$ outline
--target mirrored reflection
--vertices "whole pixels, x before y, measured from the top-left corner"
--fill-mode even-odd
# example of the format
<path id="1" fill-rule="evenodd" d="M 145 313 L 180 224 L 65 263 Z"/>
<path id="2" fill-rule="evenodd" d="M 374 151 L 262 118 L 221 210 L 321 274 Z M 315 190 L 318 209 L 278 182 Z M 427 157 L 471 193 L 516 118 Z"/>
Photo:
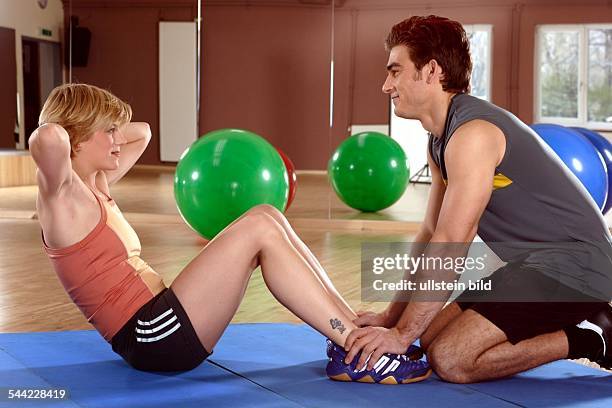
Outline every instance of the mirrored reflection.
<path id="1" fill-rule="evenodd" d="M 0 60 L 0 73 L 3 79 L 3 85 L 0 89 L 0 136 L 0 149 L 16 149 L 19 142 L 19 132 L 17 98 L 17 77 L 15 37 L 15 29 L 4 27 L 0 27 L 0 49 L 5 57 Z"/>
<path id="2" fill-rule="evenodd" d="M 384 41 L 393 25 L 411 16 L 437 14 L 462 22 L 470 40 L 473 63 L 472 80 L 472 95 L 491 101 L 492 43 L 492 24 L 483 24 L 482 17 L 472 15 L 466 11 L 442 4 L 425 8 L 415 2 L 395 0 L 347 0 L 336 4 L 334 16 L 334 96 L 333 100 L 334 120 L 330 139 L 332 155 L 349 136 L 367 132 L 375 132 L 389 136 L 402 147 L 406 155 L 410 181 L 403 195 L 393 204 L 381 210 L 365 212 L 352 202 L 350 206 L 340 198 L 347 192 L 332 193 L 330 200 L 331 219 L 386 220 L 419 222 L 423 220 L 428 196 L 430 175 L 427 166 L 426 149 L 428 136 L 419 121 L 400 118 L 394 114 L 391 99 L 381 91 L 385 80 L 388 55 L 384 47 Z M 392 186 L 403 183 L 404 173 L 389 174 L 389 166 L 377 167 L 383 160 L 367 164 L 374 155 L 364 150 L 352 153 L 353 164 L 346 167 L 342 174 L 343 179 L 355 178 L 354 185 L 367 185 L 366 174 L 380 172 L 389 188 L 381 189 L 375 186 L 366 195 L 384 195 L 378 201 L 389 201 L 396 190 Z"/>
<path id="3" fill-rule="evenodd" d="M 66 8 L 69 12 L 66 21 L 72 23 L 71 61 L 69 73 L 72 81 L 90 83 L 110 89 L 132 105 L 135 119 L 150 122 L 154 138 L 141 159 L 140 164 L 166 165 L 177 163 L 184 149 L 200 136 L 217 129 L 236 128 L 254 132 L 285 153 L 297 170 L 317 171 L 298 175 L 298 184 L 312 186 L 318 193 L 309 198 L 309 189 L 304 189 L 305 199 L 301 200 L 298 186 L 296 203 L 286 213 L 292 217 L 325 218 L 329 216 L 329 186 L 324 172 L 330 153 L 330 79 L 332 0 L 287 0 L 270 2 L 265 0 L 215 0 L 160 2 L 143 2 L 136 7 L 118 3 L 116 7 L 78 0 L 69 0 Z M 77 30 L 91 34 L 89 44 Z M 199 20 L 201 24 L 201 36 L 197 36 Z M 85 54 L 84 64 L 76 63 Z M 128 33 L 118 27 L 129 27 Z"/>
<path id="4" fill-rule="evenodd" d="M 419 218 L 420 210 L 410 206 L 410 197 L 415 195 L 412 186 L 408 186 L 406 193 L 398 198 L 397 193 L 407 182 L 406 157 L 398 167 L 396 143 L 388 143 L 387 138 L 375 135 L 361 136 L 362 143 L 355 143 L 354 149 L 345 149 L 351 143 L 346 141 L 349 136 L 372 132 L 384 135 L 390 135 L 389 97 L 381 91 L 386 73 L 387 53 L 384 48 L 384 40 L 392 25 L 413 14 L 413 10 L 400 2 L 385 2 L 348 0 L 336 5 L 335 11 L 334 32 L 335 45 L 333 58 L 335 71 L 334 92 L 334 125 L 332 129 L 331 150 L 345 156 L 338 159 L 346 163 L 345 168 L 336 168 L 335 173 L 336 182 L 332 181 L 339 192 L 332 194 L 330 201 L 331 217 L 339 219 L 380 220 L 406 220 Z M 389 154 L 388 160 L 369 151 L 375 144 Z M 373 207 L 367 204 L 373 200 L 373 196 L 377 196 L 375 201 L 387 205 L 397 199 L 396 203 L 387 208 L 379 209 L 380 205 Z M 341 197 L 353 196 L 349 206 Z M 359 194 L 362 189 L 357 186 L 368 186 L 367 190 Z M 352 182 L 343 187 L 341 180 Z M 376 183 L 369 183 L 372 178 L 376 179 Z M 359 208 L 370 209 L 364 212 Z"/>
<path id="5" fill-rule="evenodd" d="M 2 57 L 0 61 L 0 75 L 2 79 L 0 90 L 0 150 L 15 151 L 27 149 L 27 138 L 37 126 L 38 114 L 43 103 L 52 88 L 62 83 L 63 77 L 61 57 L 64 12 L 62 0 L 50 0 L 48 1 L 0 2 L 0 50 Z"/>
<path id="6" fill-rule="evenodd" d="M 226 127 L 247 129 L 262 136 L 290 158 L 298 170 L 324 170 L 329 156 L 329 99 L 331 40 L 331 1 L 295 1 L 273 2 L 266 1 L 232 2 L 203 0 L 203 11 L 201 133 Z M 327 188 L 325 178 L 299 174 L 296 205 L 290 208 L 288 214 L 295 217 L 309 216 L 327 217 L 328 210 L 327 196 L 316 195 L 306 209 L 300 207 L 302 187 L 322 183 L 325 192 Z"/>
<path id="7" fill-rule="evenodd" d="M 45 101 L 51 90 L 62 83 L 61 44 L 33 38 L 22 37 L 22 61 L 24 86 L 23 91 L 24 113 L 23 115 L 25 134 L 29 136 L 38 126 L 38 116 Z M 29 148 L 25 137 L 25 149 Z"/>

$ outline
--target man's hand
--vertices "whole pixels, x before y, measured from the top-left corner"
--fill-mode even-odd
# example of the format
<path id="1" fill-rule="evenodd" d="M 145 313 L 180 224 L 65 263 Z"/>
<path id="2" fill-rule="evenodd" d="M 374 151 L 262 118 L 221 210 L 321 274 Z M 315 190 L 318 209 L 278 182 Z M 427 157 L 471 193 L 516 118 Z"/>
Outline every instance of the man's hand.
<path id="1" fill-rule="evenodd" d="M 358 318 L 352 322 L 359 327 L 365 327 L 370 326 L 390 328 L 394 326 L 395 322 L 391 321 L 392 320 L 389 315 L 387 311 L 385 311 L 378 313 L 370 311 L 357 311 Z"/>
<path id="2" fill-rule="evenodd" d="M 354 359 L 357 354 L 361 353 L 359 360 L 356 366 L 357 371 L 361 369 L 370 355 L 367 365 L 368 370 L 372 369 L 374 365 L 380 358 L 385 353 L 404 354 L 412 341 L 405 336 L 403 336 L 397 328 L 388 329 L 383 327 L 367 327 L 355 329 L 349 334 L 345 344 L 345 348 L 348 352 L 346 358 L 345 363 L 349 364 Z"/>

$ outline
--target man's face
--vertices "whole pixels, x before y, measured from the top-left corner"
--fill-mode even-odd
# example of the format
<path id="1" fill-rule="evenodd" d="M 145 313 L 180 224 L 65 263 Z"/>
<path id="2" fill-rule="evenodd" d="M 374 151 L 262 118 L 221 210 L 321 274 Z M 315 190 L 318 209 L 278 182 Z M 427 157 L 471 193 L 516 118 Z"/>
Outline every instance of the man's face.
<path id="1" fill-rule="evenodd" d="M 387 67 L 388 74 L 381 90 L 385 93 L 390 94 L 394 107 L 394 111 L 397 116 L 409 119 L 418 119 L 419 115 L 423 110 L 427 95 L 428 87 L 424 77 L 425 65 L 419 72 L 411 60 L 409 54 L 408 47 L 399 45 L 392 48 L 390 52 Z"/>

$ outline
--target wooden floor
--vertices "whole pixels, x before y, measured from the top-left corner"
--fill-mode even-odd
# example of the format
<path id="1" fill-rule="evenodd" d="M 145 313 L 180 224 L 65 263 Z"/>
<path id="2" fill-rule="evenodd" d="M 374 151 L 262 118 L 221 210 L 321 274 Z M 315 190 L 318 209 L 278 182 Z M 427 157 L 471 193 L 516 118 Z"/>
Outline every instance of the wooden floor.
<path id="1" fill-rule="evenodd" d="M 324 174 L 304 173 L 298 175 L 298 188 L 295 200 L 287 215 L 294 228 L 319 259 L 340 292 L 354 309 L 367 308 L 377 310 L 384 308 L 384 303 L 362 303 L 360 297 L 360 251 L 362 242 L 410 241 L 424 215 L 429 186 L 423 185 L 410 185 L 401 200 L 389 209 L 373 214 L 363 214 L 351 209 L 340 202 L 331 189 Z M 0 188 L 0 332 L 62 331 L 92 328 L 66 294 L 41 247 L 40 228 L 35 216 L 36 186 Z M 134 169 L 111 190 L 112 195 L 140 237 L 142 245 L 142 256 L 163 278 L 169 285 L 186 264 L 201 250 L 206 242 L 185 225 L 179 215 L 173 199 L 173 171 L 158 169 Z M 300 321 L 270 296 L 258 270 L 251 279 L 243 302 L 233 322 L 296 322 Z M 584 364 L 596 366 L 583 359 Z"/>
<path id="2" fill-rule="evenodd" d="M 385 210 L 375 213 L 362 213 L 349 208 L 341 202 L 331 188 L 324 173 L 306 172 L 299 175 L 296 197 L 287 214 L 289 218 L 352 220 L 362 220 L 383 221 L 387 220 L 418 223 L 423 219 L 429 186 L 410 184 L 405 193 L 396 204 Z M 162 170 L 155 168 L 135 168 L 112 189 L 124 213 L 138 213 L 168 215 L 178 215 L 173 195 L 173 168 Z M 0 217 L 13 217 L 17 214 L 26 211 L 34 212 L 37 190 L 35 186 L 0 188 Z"/>
<path id="3" fill-rule="evenodd" d="M 0 187 L 10 187 L 36 183 L 36 166 L 28 151 L 18 150 L 6 150 L 0 149 Z"/>
<path id="4" fill-rule="evenodd" d="M 327 270 L 339 290 L 354 308 L 368 307 L 360 302 L 360 248 L 363 241 L 409 240 L 413 235 L 423 215 L 428 186 L 411 186 L 400 202 L 388 210 L 375 214 L 362 214 L 347 207 L 339 201 L 331 190 L 324 175 L 307 173 L 299 176 L 296 199 L 287 214 L 290 221 Z M 39 224 L 35 218 L 35 202 L 37 191 L 35 186 L 0 188 L 0 332 L 24 332 L 91 328 L 65 293 L 41 247 Z M 183 267 L 200 251 L 205 242 L 185 225 L 178 214 L 173 197 L 173 172 L 136 168 L 110 191 L 116 201 L 139 235 L 142 243 L 142 257 L 170 284 Z M 298 320 L 271 296 L 264 284 L 260 273 L 256 271 L 247 291 L 244 301 L 235 318 L 234 322 L 281 322 Z"/>

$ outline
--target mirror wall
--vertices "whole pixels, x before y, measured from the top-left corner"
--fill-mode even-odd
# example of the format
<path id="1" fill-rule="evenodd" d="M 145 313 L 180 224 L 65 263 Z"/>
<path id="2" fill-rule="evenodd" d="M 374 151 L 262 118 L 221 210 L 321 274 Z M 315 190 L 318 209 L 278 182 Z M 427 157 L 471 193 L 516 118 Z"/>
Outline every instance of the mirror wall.
<path id="1" fill-rule="evenodd" d="M 200 50 L 199 59 L 199 96 L 179 98 L 178 109 L 188 100 L 196 108 L 189 122 L 200 135 L 217 128 L 239 127 L 257 132 L 287 153 L 300 171 L 315 170 L 320 174 L 301 173 L 301 184 L 313 182 L 314 189 L 299 200 L 305 205 L 297 214 L 292 207 L 288 214 L 294 217 L 368 218 L 418 221 L 424 213 L 423 199 L 428 186 L 410 185 L 400 204 L 374 214 L 361 213 L 344 205 L 331 190 L 323 173 L 334 150 L 348 135 L 369 129 L 387 133 L 401 144 L 409 157 L 412 176 L 424 167 L 424 132 L 414 123 L 407 123 L 393 115 L 388 97 L 381 92 L 387 55 L 382 43 L 392 25 L 411 15 L 440 14 L 460 21 L 471 35 L 474 64 L 472 93 L 519 114 L 527 123 L 533 119 L 534 60 L 533 41 L 536 24 L 559 24 L 559 17 L 546 15 L 547 1 L 540 0 L 524 5 L 508 0 L 500 0 L 490 4 L 480 0 L 470 0 L 461 6 L 450 0 L 442 0 L 427 5 L 415 0 L 55 0 L 27 0 L 16 2 L 0 1 L 0 50 L 5 57 L 0 63 L 3 85 L 0 89 L 0 149 L 23 149 L 48 90 L 62 81 L 88 82 L 110 89 L 133 104 L 136 119 L 151 122 L 154 135 L 160 135 L 160 22 L 195 23 L 201 10 Z M 160 138 L 155 138 L 141 160 L 142 164 L 162 165 L 173 162 L 162 156 Z M 586 9 L 574 7 L 576 23 L 597 23 L 601 7 L 594 3 Z M 182 57 L 183 47 L 194 53 L 194 43 L 175 48 Z M 166 133 L 171 144 L 178 135 Z M 71 57 L 63 65 L 59 54 Z M 72 43 L 63 40 L 73 34 Z M 165 61 L 172 68 L 173 59 Z"/>
<path id="2" fill-rule="evenodd" d="M 139 163 L 150 165 L 167 165 L 175 162 L 177 153 L 164 155 L 164 143 L 176 146 L 179 153 L 197 136 L 219 128 L 243 128 L 262 135 L 291 158 L 300 173 L 297 207 L 289 208 L 288 215 L 294 218 L 321 218 L 393 220 L 422 220 L 427 186 L 411 185 L 396 205 L 376 213 L 361 213 L 345 205 L 331 189 L 324 172 L 334 150 L 347 136 L 366 130 L 375 130 L 390 135 L 403 146 L 410 160 L 412 176 L 423 167 L 425 135 L 419 126 L 394 116 L 387 96 L 381 92 L 387 56 L 382 43 L 391 26 L 409 15 L 435 13 L 458 19 L 472 32 L 478 47 L 474 89 L 487 99 L 506 101 L 505 86 L 491 92 L 491 71 L 492 23 L 506 30 L 509 26 L 509 11 L 500 6 L 479 14 L 470 7 L 461 7 L 442 1 L 433 8 L 425 8 L 416 1 L 392 0 L 180 0 L 134 1 L 50 0 L 44 3 L 33 0 L 8 7 L 6 2 L 0 3 L 0 44 L 4 56 L 13 52 L 16 58 L 3 59 L 0 69 L 6 83 L 0 95 L 2 138 L 0 148 L 25 149 L 27 137 L 35 127 L 38 113 L 49 91 L 62 80 L 91 83 L 110 89 L 133 105 L 135 120 L 149 121 L 155 136 Z M 193 77 L 194 85 L 182 93 L 171 81 L 163 83 L 163 71 L 180 78 L 181 67 L 191 65 L 190 61 L 201 62 Z M 192 112 L 180 130 L 176 122 L 164 129 L 162 92 L 175 92 L 169 97 L 171 108 Z M 192 24 L 187 32 L 188 42 L 170 38 L 165 55 L 160 50 L 164 37 L 161 26 L 176 22 Z M 509 48 L 508 41 L 498 44 L 497 77 L 509 76 L 503 56 Z M 188 134 L 188 140 L 180 139 L 183 133 Z"/>
<path id="3" fill-rule="evenodd" d="M 199 0 L 98 2 L 83 0 L 65 0 L 67 33 L 72 28 L 72 46 L 67 48 L 73 57 L 67 75 L 74 82 L 92 83 L 109 89 L 132 104 L 135 119 L 149 122 L 155 136 L 139 163 L 153 165 L 174 164 L 182 151 L 194 139 L 189 127 L 173 133 L 164 121 L 164 111 L 180 106 L 185 110 L 194 110 L 197 134 L 202 135 L 213 130 L 224 128 L 246 129 L 261 135 L 291 158 L 298 170 L 308 170 L 298 181 L 300 186 L 312 186 L 318 193 L 310 196 L 308 187 L 298 202 L 305 204 L 288 210 L 288 216 L 304 218 L 328 218 L 331 189 L 323 172 L 331 155 L 330 104 L 330 62 L 332 54 L 333 0 Z M 200 69 L 191 90 L 200 88 L 199 98 L 193 107 L 193 94 L 179 92 L 180 85 L 172 84 L 172 76 L 182 78 L 181 68 L 198 61 L 198 43 L 191 43 L 189 31 L 200 31 L 199 57 Z M 89 50 L 85 61 L 81 58 L 84 51 L 84 29 L 90 33 Z M 169 22 L 181 22 L 194 24 L 181 34 L 182 27 L 175 27 Z M 164 153 L 169 145 L 180 146 L 177 151 Z M 181 139 L 180 133 L 188 134 L 187 139 Z M 164 92 L 171 97 L 164 102 Z M 193 124 L 194 120 L 190 119 L 183 122 Z M 201 26 L 196 25 L 201 14 Z"/>
<path id="4" fill-rule="evenodd" d="M 386 66 L 388 54 L 384 48 L 384 41 L 392 25 L 419 12 L 404 1 L 348 0 L 335 10 L 334 37 L 335 41 L 334 54 L 335 75 L 334 90 L 334 123 L 331 142 L 333 150 L 348 136 L 366 131 L 374 131 L 390 136 L 390 101 L 388 96 L 382 92 L 382 86 L 386 76 Z M 333 193 L 330 205 L 330 216 L 336 219 L 352 219 L 418 221 L 422 215 L 421 204 L 412 202 L 415 194 L 427 195 L 427 185 L 416 188 L 409 185 L 406 192 L 396 204 L 386 209 L 375 212 L 361 212 L 347 206 Z M 354 199 L 367 205 L 368 198 Z"/>
<path id="5" fill-rule="evenodd" d="M 427 133 L 417 121 L 398 118 L 394 113 L 389 97 L 381 91 L 385 80 L 388 54 L 384 48 L 384 40 L 393 25 L 413 15 L 442 15 L 461 22 L 470 36 L 472 56 L 474 68 L 472 74 L 472 94 L 505 106 L 507 86 L 503 83 L 492 92 L 492 71 L 493 24 L 502 32 L 509 30 L 513 17 L 513 11 L 503 2 L 482 10 L 475 7 L 442 0 L 428 6 L 417 0 L 347 0 L 335 8 L 334 17 L 334 121 L 331 134 L 332 152 L 347 136 L 365 131 L 377 131 L 390 136 L 402 146 L 409 160 L 411 180 L 427 182 L 427 177 L 418 177 L 417 173 L 427 176 L 426 157 Z M 336 219 L 361 219 L 407 221 L 421 222 L 424 216 L 429 188 L 428 184 L 410 183 L 405 192 L 395 204 L 383 210 L 371 213 L 360 212 L 347 206 L 333 193 L 330 202 L 330 216 Z M 498 82 L 510 74 L 505 54 L 509 54 L 510 44 L 508 38 L 498 37 L 496 47 L 498 52 L 495 71 Z"/>
<path id="6" fill-rule="evenodd" d="M 0 61 L 0 75 L 2 79 L 0 90 L 0 149 L 14 153 L 27 148 L 27 137 L 36 127 L 40 107 L 51 89 L 62 82 L 61 46 L 62 42 L 64 10 L 61 0 L 39 1 L 0 1 L 0 52 L 3 57 Z"/>

